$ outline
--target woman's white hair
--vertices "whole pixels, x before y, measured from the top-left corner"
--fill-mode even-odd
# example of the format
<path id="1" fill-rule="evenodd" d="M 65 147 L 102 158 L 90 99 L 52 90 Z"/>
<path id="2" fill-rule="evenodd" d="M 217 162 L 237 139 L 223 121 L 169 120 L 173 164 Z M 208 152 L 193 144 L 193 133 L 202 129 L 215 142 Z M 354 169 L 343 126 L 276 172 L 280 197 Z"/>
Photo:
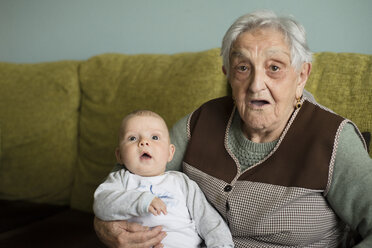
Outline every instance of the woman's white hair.
<path id="1" fill-rule="evenodd" d="M 228 75 L 229 75 L 230 51 L 234 43 L 240 34 L 257 29 L 272 28 L 279 31 L 283 34 L 291 52 L 291 65 L 297 70 L 299 70 L 304 62 L 311 62 L 312 58 L 312 54 L 308 47 L 306 39 L 306 33 L 304 27 L 292 18 L 284 16 L 285 17 L 278 17 L 274 12 L 266 10 L 249 13 L 242 16 L 235 21 L 227 31 L 223 39 L 221 50 L 221 55 L 223 59 L 223 64 Z"/>

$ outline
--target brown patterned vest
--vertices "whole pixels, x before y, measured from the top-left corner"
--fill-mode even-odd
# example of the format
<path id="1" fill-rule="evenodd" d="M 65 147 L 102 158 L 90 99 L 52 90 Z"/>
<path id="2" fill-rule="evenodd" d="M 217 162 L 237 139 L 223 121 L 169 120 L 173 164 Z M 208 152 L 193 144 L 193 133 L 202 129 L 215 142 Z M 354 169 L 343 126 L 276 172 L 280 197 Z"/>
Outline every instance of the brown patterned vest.
<path id="1" fill-rule="evenodd" d="M 337 247 L 342 235 L 343 225 L 329 206 L 325 198 L 329 188 L 332 174 L 339 133 L 346 122 L 343 118 L 305 100 L 301 108 L 293 113 L 276 146 L 268 156 L 258 163 L 241 172 L 239 162 L 228 148 L 228 134 L 235 110 L 233 102 L 230 96 L 213 100 L 203 105 L 190 116 L 188 125 L 189 143 L 184 157 L 183 168 L 184 172 L 201 187 L 207 198 L 216 208 L 228 223 L 233 236 L 236 247 Z"/>

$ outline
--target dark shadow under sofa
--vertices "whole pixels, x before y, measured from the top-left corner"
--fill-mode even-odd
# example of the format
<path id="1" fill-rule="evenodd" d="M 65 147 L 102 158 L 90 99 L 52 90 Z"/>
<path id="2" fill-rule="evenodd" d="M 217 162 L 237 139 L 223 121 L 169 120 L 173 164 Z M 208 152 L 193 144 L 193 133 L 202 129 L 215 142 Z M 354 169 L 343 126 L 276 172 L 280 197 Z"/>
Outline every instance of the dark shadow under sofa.
<path id="1" fill-rule="evenodd" d="M 138 55 L 104 54 L 93 57 L 85 61 L 63 61 L 33 64 L 0 63 L 0 247 L 104 247 L 95 234 L 93 227 L 92 203 L 94 190 L 110 171 L 115 163 L 114 151 L 117 140 L 116 136 L 121 118 L 131 111 L 137 109 L 150 109 L 163 116 L 169 126 L 207 100 L 229 94 L 229 88 L 221 69 L 222 64 L 218 49 L 212 49 L 207 51 L 169 55 Z M 318 102 L 355 122 L 368 141 L 372 128 L 372 55 L 323 52 L 315 54 L 312 73 L 306 87 L 315 97 Z"/>

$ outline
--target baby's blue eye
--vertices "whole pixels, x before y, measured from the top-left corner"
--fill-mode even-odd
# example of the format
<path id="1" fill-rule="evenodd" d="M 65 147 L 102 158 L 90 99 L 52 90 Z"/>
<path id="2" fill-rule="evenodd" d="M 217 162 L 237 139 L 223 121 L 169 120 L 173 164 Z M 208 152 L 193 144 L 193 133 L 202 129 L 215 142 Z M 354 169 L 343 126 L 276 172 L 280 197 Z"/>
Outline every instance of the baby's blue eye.
<path id="1" fill-rule="evenodd" d="M 135 141 L 136 139 L 136 137 L 132 136 L 130 137 L 129 138 L 130 141 Z"/>
<path id="2" fill-rule="evenodd" d="M 159 140 L 159 137 L 155 135 L 151 137 L 153 138 L 151 139 L 155 140 Z"/>

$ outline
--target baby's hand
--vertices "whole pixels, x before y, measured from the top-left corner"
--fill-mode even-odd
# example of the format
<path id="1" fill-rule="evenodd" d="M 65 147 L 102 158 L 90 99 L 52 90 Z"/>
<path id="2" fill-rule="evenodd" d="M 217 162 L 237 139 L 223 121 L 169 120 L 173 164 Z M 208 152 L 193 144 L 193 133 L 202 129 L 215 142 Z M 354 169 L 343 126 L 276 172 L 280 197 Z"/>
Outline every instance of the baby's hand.
<path id="1" fill-rule="evenodd" d="M 167 214 L 166 205 L 162 200 L 157 197 L 155 197 L 152 201 L 149 207 L 149 212 L 156 216 L 161 214 L 162 212 L 165 216 Z"/>

